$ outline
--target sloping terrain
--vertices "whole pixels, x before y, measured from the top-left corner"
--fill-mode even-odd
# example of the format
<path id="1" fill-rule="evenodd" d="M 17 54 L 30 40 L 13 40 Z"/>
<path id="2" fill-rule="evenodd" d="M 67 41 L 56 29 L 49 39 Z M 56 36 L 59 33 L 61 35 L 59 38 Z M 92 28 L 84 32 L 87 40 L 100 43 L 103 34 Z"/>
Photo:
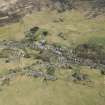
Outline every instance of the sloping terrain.
<path id="1" fill-rule="evenodd" d="M 25 33 L 33 27 L 35 26 L 39 27 L 39 32 L 38 30 L 39 35 L 44 31 L 45 31 L 49 32 L 46 38 L 47 44 L 51 46 L 54 44 L 58 46 L 59 44 L 63 49 L 63 46 L 74 47 L 88 42 L 91 43 L 93 42 L 97 44 L 101 44 L 104 45 L 104 38 L 105 40 L 104 33 L 105 35 L 104 26 L 104 18 L 100 17 L 98 17 L 98 22 L 97 19 L 92 19 L 90 20 L 85 17 L 78 12 L 74 11 L 70 12 L 66 12 L 59 14 L 56 12 L 36 12 L 36 14 L 34 14 L 24 17 L 24 22 L 22 23 L 18 23 L 12 24 L 8 26 L 2 27 L 0 29 L 1 34 L 0 35 L 1 39 L 1 43 L 3 41 L 0 45 L 2 45 L 6 43 L 8 43 L 7 45 L 12 47 L 13 45 L 13 50 L 6 49 L 0 54 L 8 55 L 9 53 L 9 59 L 4 57 L 3 59 L 3 55 L 1 55 L 0 64 L 0 74 L 5 76 L 3 80 L 5 81 L 5 78 L 11 78 L 11 79 L 8 86 L 8 81 L 7 83 L 3 82 L 4 85 L 1 85 L 1 89 L 0 96 L 1 97 L 0 104 L 4 105 L 8 103 L 10 105 L 19 105 L 23 104 L 30 105 L 30 103 L 33 105 L 35 104 L 40 105 L 47 105 L 51 104 L 58 105 L 58 104 L 65 105 L 71 105 L 82 104 L 91 105 L 89 104 L 98 105 L 102 105 L 105 103 L 104 92 L 105 91 L 104 86 L 104 79 L 102 75 L 100 73 L 100 67 L 95 69 L 94 67 L 90 68 L 86 66 L 81 66 L 81 72 L 84 74 L 88 74 L 90 83 L 86 80 L 81 81 L 77 81 L 77 83 L 73 82 L 72 77 L 72 75 L 75 70 L 74 66 L 70 64 L 71 67 L 65 66 L 64 67 L 62 64 L 58 64 L 62 67 L 58 68 L 58 66 L 55 74 L 57 78 L 50 77 L 55 81 L 49 80 L 48 79 L 47 83 L 42 81 L 45 78 L 40 76 L 40 71 L 41 73 L 45 72 L 46 74 L 46 67 L 44 66 L 42 61 L 46 62 L 50 57 L 52 62 L 53 63 L 57 62 L 56 59 L 59 59 L 55 55 L 55 54 L 48 52 L 43 52 L 41 56 L 39 52 L 41 48 L 38 49 L 38 51 L 33 49 L 33 50 L 28 47 L 27 49 L 28 53 L 31 57 L 26 56 L 21 58 L 20 64 L 19 62 L 15 55 L 10 56 L 11 55 L 11 51 L 14 50 L 15 46 L 20 49 L 18 42 L 15 40 L 19 41 L 23 40 L 25 36 L 24 33 L 25 30 Z M 15 74 L 11 73 L 11 69 L 16 71 L 20 69 L 18 68 L 24 68 L 23 70 Z M 26 41 L 27 45 L 30 38 L 30 34 Z M 59 18 L 63 19 L 63 23 L 60 19 Z M 40 37 L 38 37 L 37 40 L 40 40 Z M 63 37 L 58 35 L 62 35 L 63 33 Z M 21 76 L 21 72 L 23 72 L 22 74 Z M 27 76 L 27 74 L 29 75 L 31 76 Z M 2 46 L 1 49 L 3 49 Z M 37 55 L 39 54 L 40 56 Z M 39 65 L 41 64 L 42 66 Z M 36 77 L 39 76 L 38 78 Z M 39 97 L 44 97 L 42 98 Z M 93 62 L 92 65 L 93 66 Z"/>
<path id="2" fill-rule="evenodd" d="M 35 9 L 35 11 L 52 10 L 55 10 L 59 12 L 63 12 L 67 10 L 69 10 L 69 11 L 73 9 L 79 10 L 81 10 L 79 11 L 84 10 L 84 12 L 87 16 L 91 17 L 95 17 L 101 14 L 103 15 L 105 12 L 105 0 L 11 0 L 7 1 L 5 0 L 1 0 L 0 9 L 0 26 L 10 23 L 14 22 L 18 22 L 22 17 L 28 13 L 32 13 Z"/>
<path id="3" fill-rule="evenodd" d="M 104 15 L 100 11 L 105 9 L 101 6 L 100 6 L 94 19 L 91 14 L 97 9 L 98 5 L 93 8 L 93 4 L 86 0 L 75 0 L 75 3 L 67 0 L 45 0 L 37 0 L 38 5 L 35 0 L 31 0 L 33 7 L 25 11 L 24 10 L 23 3 L 26 8 L 31 4 L 28 0 L 21 0 L 19 1 L 14 1 L 13 6 L 17 6 L 21 5 L 22 9 L 20 8 L 19 16 L 19 21 L 9 24 L 5 24 L 4 26 L 0 27 L 0 105 L 78 105 L 104 105 L 105 103 L 105 57 L 105 20 Z M 69 1 L 70 4 L 73 3 L 74 5 L 67 5 Z M 52 9 L 52 1 L 54 5 Z M 99 0 L 95 0 L 96 3 Z M 46 3 L 48 7 L 46 9 Z M 28 15 L 25 15 L 27 11 Z M 14 7 L 12 10 L 15 11 Z M 20 20 L 20 16 L 22 19 Z M 99 13 L 102 15 L 97 14 Z"/>

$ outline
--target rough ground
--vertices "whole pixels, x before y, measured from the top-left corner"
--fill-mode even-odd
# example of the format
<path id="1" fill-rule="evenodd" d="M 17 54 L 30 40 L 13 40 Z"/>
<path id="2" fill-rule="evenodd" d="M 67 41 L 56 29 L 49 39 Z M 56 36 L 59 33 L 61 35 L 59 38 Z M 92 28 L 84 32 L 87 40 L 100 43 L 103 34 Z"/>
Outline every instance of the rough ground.
<path id="1" fill-rule="evenodd" d="M 82 11 L 80 11 L 84 9 L 79 8 L 81 10 L 74 9 L 69 11 L 65 11 L 58 13 L 58 11 L 46 9 L 42 11 L 35 11 L 30 14 L 26 15 L 21 21 L 0 27 L 0 105 L 78 105 L 105 105 L 105 74 L 105 61 L 104 63 L 105 53 L 105 19 L 103 14 L 99 15 L 94 18 L 86 14 Z M 36 33 L 32 34 L 33 32 L 33 27 L 39 27 L 39 29 Z M 78 57 L 82 58 L 82 62 L 78 62 L 77 56 Z M 74 74 L 75 74 L 81 72 L 76 78 Z M 103 74 L 100 73 L 101 69 Z M 44 37 L 40 37 L 44 34 Z M 17 54 L 20 54 L 18 58 Z M 78 7 L 81 3 L 79 2 Z M 30 33 L 30 28 L 31 30 L 32 33 Z M 65 62 L 68 60 L 69 62 Z M 84 1 L 80 0 L 79 1 Z"/>
<path id="2" fill-rule="evenodd" d="M 105 11 L 105 0 L 0 0 L 0 26 L 2 26 L 9 23 L 18 22 L 21 18 L 27 14 L 31 14 L 34 10 L 36 11 L 51 10 L 55 10 L 59 12 L 63 12 L 67 10 L 70 11 L 73 9 L 79 10 L 80 11 L 84 13 L 86 13 L 84 14 L 90 18 L 95 17 L 99 15 L 104 15 Z"/>

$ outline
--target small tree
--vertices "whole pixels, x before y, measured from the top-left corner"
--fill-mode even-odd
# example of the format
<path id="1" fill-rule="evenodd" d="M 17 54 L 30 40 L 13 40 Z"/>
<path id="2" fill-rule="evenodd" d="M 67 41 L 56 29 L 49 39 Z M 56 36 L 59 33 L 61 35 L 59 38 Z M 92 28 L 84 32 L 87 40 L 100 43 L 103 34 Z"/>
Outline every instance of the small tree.
<path id="1" fill-rule="evenodd" d="M 101 70 L 101 75 L 105 75 L 105 69 L 103 70 Z"/>
<path id="2" fill-rule="evenodd" d="M 46 73 L 50 75 L 55 75 L 55 68 L 53 66 L 49 66 L 48 68 L 47 66 L 47 70 Z"/>

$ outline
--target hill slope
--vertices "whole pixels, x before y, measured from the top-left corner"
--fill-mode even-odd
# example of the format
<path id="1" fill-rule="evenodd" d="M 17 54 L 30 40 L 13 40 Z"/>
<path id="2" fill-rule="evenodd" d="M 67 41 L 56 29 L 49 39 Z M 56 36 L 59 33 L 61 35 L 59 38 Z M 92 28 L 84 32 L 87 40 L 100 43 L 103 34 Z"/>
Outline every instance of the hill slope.
<path id="1" fill-rule="evenodd" d="M 37 11 L 48 10 L 48 9 L 52 11 L 53 10 L 57 10 L 58 12 L 62 12 L 68 10 L 74 9 L 78 10 L 82 10 L 82 11 L 86 12 L 87 15 L 91 15 L 91 17 L 96 17 L 97 15 L 104 14 L 105 12 L 105 0 L 11 0 L 7 1 L 1 0 L 0 9 L 0 25 L 3 25 L 7 23 L 15 22 L 19 21 L 20 18 L 24 16 L 24 15 L 28 13 L 32 13 L 34 10 Z"/>

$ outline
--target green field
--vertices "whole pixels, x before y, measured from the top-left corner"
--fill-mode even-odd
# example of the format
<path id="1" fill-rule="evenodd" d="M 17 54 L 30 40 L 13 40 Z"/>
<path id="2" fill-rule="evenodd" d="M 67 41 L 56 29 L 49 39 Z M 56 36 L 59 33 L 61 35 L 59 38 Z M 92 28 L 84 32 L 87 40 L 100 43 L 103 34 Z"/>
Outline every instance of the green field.
<path id="1" fill-rule="evenodd" d="M 18 77 L 16 80 L 12 81 L 10 86 L 4 86 L 2 91 L 0 93 L 0 104 L 3 105 L 24 105 L 59 105 L 57 104 L 66 105 L 77 105 L 75 104 L 82 105 L 103 105 L 105 102 L 105 88 L 103 82 L 103 77 L 100 76 L 98 72 L 94 71 L 89 72 L 87 73 L 90 74 L 90 77 L 94 82 L 91 84 L 86 85 L 76 84 L 69 80 L 66 80 L 62 77 L 61 78 L 65 80 L 58 80 L 53 82 L 51 82 L 43 83 L 41 79 L 36 79 L 25 77 Z M 67 71 L 65 73 L 61 71 L 61 74 L 64 75 L 66 74 L 67 77 Z M 69 72 L 68 72 L 69 75 L 71 73 Z M 85 72 L 87 72 L 86 70 Z"/>
<path id="2" fill-rule="evenodd" d="M 80 70 L 85 73 L 89 75 L 89 77 L 92 81 L 93 82 L 85 85 L 82 84 L 84 83 L 75 83 L 70 79 L 72 78 L 68 78 L 71 74 L 72 70 L 59 70 L 56 74 L 59 78 L 61 78 L 56 81 L 48 81 L 47 83 L 43 83 L 41 78 L 37 78 L 37 79 L 24 76 L 18 76 L 15 80 L 11 81 L 9 86 L 6 86 L 0 87 L 0 105 L 104 105 L 105 103 L 105 81 L 104 76 L 101 76 L 99 71 L 94 69 L 90 70 L 88 67 L 84 67 Z M 22 21 L 2 27 L 0 27 L 0 40 L 19 40 L 23 38 L 24 36 L 24 31 L 26 31 L 29 29 L 34 26 L 38 26 L 43 29 L 48 30 L 49 34 L 47 38 L 48 43 L 57 43 L 62 45 L 71 46 L 73 47 L 78 45 L 79 44 L 89 42 L 89 43 L 93 43 L 105 45 L 105 18 L 101 16 L 97 16 L 99 17 L 93 19 L 89 19 L 86 17 L 80 12 L 78 12 L 74 10 L 70 11 L 67 11 L 63 13 L 57 13 L 56 11 L 52 11 L 36 12 L 30 15 L 25 16 Z M 8 69 L 17 67 L 17 63 L 16 62 L 12 62 L 7 64 L 2 60 L 4 59 L 0 59 L 0 75 L 4 74 L 9 71 L 8 70 Z M 29 65 L 36 59 L 23 59 L 23 61 L 22 61 L 24 65 Z M 66 40 L 64 40 L 57 35 L 62 32 L 63 33 Z M 59 21 L 59 18 L 63 19 L 63 22 Z"/>

